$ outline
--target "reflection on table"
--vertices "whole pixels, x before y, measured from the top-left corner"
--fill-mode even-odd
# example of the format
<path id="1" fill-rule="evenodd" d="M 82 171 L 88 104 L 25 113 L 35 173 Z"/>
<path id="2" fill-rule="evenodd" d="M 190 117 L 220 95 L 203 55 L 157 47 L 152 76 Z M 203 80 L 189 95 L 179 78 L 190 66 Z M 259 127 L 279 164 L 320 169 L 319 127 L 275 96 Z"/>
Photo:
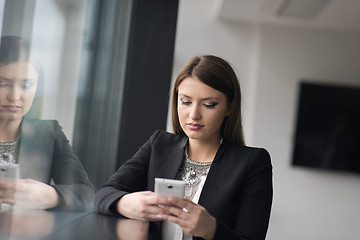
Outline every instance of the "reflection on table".
<path id="1" fill-rule="evenodd" d="M 53 231 L 54 225 L 54 214 L 44 211 L 35 211 L 31 210 L 21 211 L 16 210 L 12 211 L 8 211 L 0 212 L 0 239 L 20 239 L 24 238 L 29 239 L 38 239 L 49 234 Z"/>
<path id="2" fill-rule="evenodd" d="M 142 221 L 119 218 L 102 215 L 92 212 L 77 212 L 33 210 L 16 209 L 5 211 L 0 212 L 0 240 L 32 240 L 83 239 L 98 239 L 115 240 L 119 239 L 134 240 L 143 240 L 148 239 L 149 223 Z"/>

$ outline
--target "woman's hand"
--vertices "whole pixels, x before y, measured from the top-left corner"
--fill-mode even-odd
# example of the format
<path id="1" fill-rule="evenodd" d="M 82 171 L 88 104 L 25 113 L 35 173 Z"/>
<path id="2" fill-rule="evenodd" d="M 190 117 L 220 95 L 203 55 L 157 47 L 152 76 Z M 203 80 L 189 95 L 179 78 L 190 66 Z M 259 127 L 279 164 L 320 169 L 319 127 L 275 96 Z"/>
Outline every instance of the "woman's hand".
<path id="1" fill-rule="evenodd" d="M 18 180 L 10 179 L 2 179 L 0 182 L 0 202 L 5 203 L 11 204 L 21 208 L 42 209 L 46 209 L 53 208 L 57 206 L 59 201 L 59 196 L 55 189 L 49 185 L 35 180 L 29 179 L 16 179 Z"/>
<path id="2" fill-rule="evenodd" d="M 205 239 L 213 239 L 215 234 L 216 228 L 216 222 L 215 218 L 210 215 L 205 208 L 186 199 L 187 198 L 182 199 L 174 197 L 161 197 L 159 199 L 160 207 L 164 209 L 164 214 L 159 214 L 157 219 L 166 220 L 178 224 L 183 230 L 185 232 L 195 236 L 201 237 Z"/>
<path id="3" fill-rule="evenodd" d="M 156 216 L 164 212 L 158 205 L 159 203 L 159 198 L 154 192 L 148 191 L 143 191 L 141 192 L 136 192 L 127 194 L 120 198 L 116 206 L 119 213 L 124 216 L 133 219 L 143 220 L 150 221 L 157 221 L 162 220 Z"/>

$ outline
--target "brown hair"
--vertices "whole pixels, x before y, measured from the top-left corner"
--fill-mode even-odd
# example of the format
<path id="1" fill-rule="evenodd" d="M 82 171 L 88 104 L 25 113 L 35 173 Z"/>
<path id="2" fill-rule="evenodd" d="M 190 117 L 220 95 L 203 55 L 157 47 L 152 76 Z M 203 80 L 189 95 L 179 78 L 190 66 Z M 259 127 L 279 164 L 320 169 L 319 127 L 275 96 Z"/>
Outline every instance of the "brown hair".
<path id="1" fill-rule="evenodd" d="M 185 78 L 190 77 L 195 77 L 205 84 L 225 94 L 229 103 L 231 104 L 230 115 L 224 119 L 222 126 L 221 133 L 222 137 L 230 142 L 245 145 L 243 133 L 241 113 L 241 93 L 238 79 L 233 69 L 229 63 L 223 59 L 219 57 L 211 55 L 206 55 L 202 56 L 197 56 L 192 58 L 179 73 L 175 81 L 172 94 L 172 101 L 171 105 L 172 109 L 171 113 L 172 115 L 172 122 L 174 133 L 179 134 L 184 133 L 179 121 L 177 108 L 178 104 L 178 87 Z"/>

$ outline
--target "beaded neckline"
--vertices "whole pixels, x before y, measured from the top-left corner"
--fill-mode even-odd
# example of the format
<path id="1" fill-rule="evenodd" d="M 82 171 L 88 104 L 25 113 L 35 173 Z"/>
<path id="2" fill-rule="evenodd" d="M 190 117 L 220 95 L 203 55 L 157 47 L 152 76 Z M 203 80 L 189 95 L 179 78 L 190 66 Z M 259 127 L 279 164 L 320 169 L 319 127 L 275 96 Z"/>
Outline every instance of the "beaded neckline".
<path id="1" fill-rule="evenodd" d="M 195 166 L 201 167 L 202 166 L 206 167 L 211 165 L 212 164 L 212 160 L 211 162 L 201 162 L 195 161 L 189 158 L 187 151 L 187 147 L 185 150 L 185 158 L 188 163 L 189 164 Z"/>
<path id="2" fill-rule="evenodd" d="M 6 163 L 13 164 L 17 162 L 17 148 L 20 137 L 18 137 L 15 141 L 11 142 L 0 142 L 0 163 Z"/>
<path id="3" fill-rule="evenodd" d="M 19 136 L 15 141 L 9 142 L 0 142 L 0 146 L 12 146 L 17 144 L 20 138 Z"/>
<path id="4" fill-rule="evenodd" d="M 207 162 L 203 162 L 195 161 L 191 159 L 190 158 L 188 155 L 188 144 L 185 148 L 184 154 L 185 158 L 186 161 L 190 164 L 196 166 L 207 166 L 205 167 L 211 166 L 212 162 L 213 161 Z M 223 138 L 221 138 L 220 142 L 220 146 L 222 144 L 223 140 Z"/>
<path id="5" fill-rule="evenodd" d="M 194 197 L 199 187 L 201 182 L 205 177 L 205 180 L 210 170 L 213 161 L 209 162 L 201 162 L 195 161 L 189 158 L 188 153 L 188 146 L 186 146 L 184 152 L 184 160 L 180 169 L 177 176 L 177 179 L 183 180 L 185 183 L 185 195 L 188 199 L 192 200 Z M 220 145 L 222 144 L 222 140 L 221 138 Z"/>
<path id="6" fill-rule="evenodd" d="M 181 179 L 181 180 L 185 181 L 185 195 L 188 199 L 192 200 L 198 188 L 202 178 L 207 176 L 208 173 L 212 164 L 212 162 L 198 162 L 193 160 L 189 158 L 187 152 L 187 148 L 185 148 L 184 155 L 184 159 L 183 164 L 178 174 L 177 179 Z"/>

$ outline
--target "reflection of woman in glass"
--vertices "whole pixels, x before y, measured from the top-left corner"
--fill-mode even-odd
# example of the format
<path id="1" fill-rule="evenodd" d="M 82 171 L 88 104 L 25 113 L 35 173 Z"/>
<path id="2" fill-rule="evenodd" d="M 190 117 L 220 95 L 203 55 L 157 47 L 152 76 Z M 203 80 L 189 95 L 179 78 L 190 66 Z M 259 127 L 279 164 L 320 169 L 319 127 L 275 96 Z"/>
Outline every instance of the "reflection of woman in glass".
<path id="1" fill-rule="evenodd" d="M 130 159 L 104 184 L 98 190 L 95 201 L 97 212 L 156 222 L 151 224 L 150 232 L 160 232 L 159 220 L 167 220 L 162 222 L 161 230 L 163 239 L 191 239 L 199 237 L 203 239 L 265 239 L 268 225 L 272 200 L 272 168 L 268 152 L 263 149 L 244 146 L 241 118 L 241 95 L 237 77 L 230 65 L 221 58 L 213 56 L 193 57 L 178 75 L 173 88 L 172 109 L 172 120 L 175 134 L 157 130 L 134 156 Z M 153 192 L 155 177 L 178 179 L 185 181 L 185 199 L 160 197 Z"/>
<path id="2" fill-rule="evenodd" d="M 48 209 L 57 207 L 68 209 L 82 209 L 91 207 L 93 196 L 93 189 L 79 160 L 73 152 L 69 143 L 56 120 L 39 120 L 23 118 L 29 111 L 33 103 L 40 79 L 38 67 L 29 60 L 29 48 L 21 38 L 11 36 L 1 37 L 0 56 L 0 164 L 9 168 L 1 168 L 3 172 L 19 166 L 19 173 L 3 173 L 0 182 L 0 203 L 15 204 L 16 206 L 43 209 Z"/>

